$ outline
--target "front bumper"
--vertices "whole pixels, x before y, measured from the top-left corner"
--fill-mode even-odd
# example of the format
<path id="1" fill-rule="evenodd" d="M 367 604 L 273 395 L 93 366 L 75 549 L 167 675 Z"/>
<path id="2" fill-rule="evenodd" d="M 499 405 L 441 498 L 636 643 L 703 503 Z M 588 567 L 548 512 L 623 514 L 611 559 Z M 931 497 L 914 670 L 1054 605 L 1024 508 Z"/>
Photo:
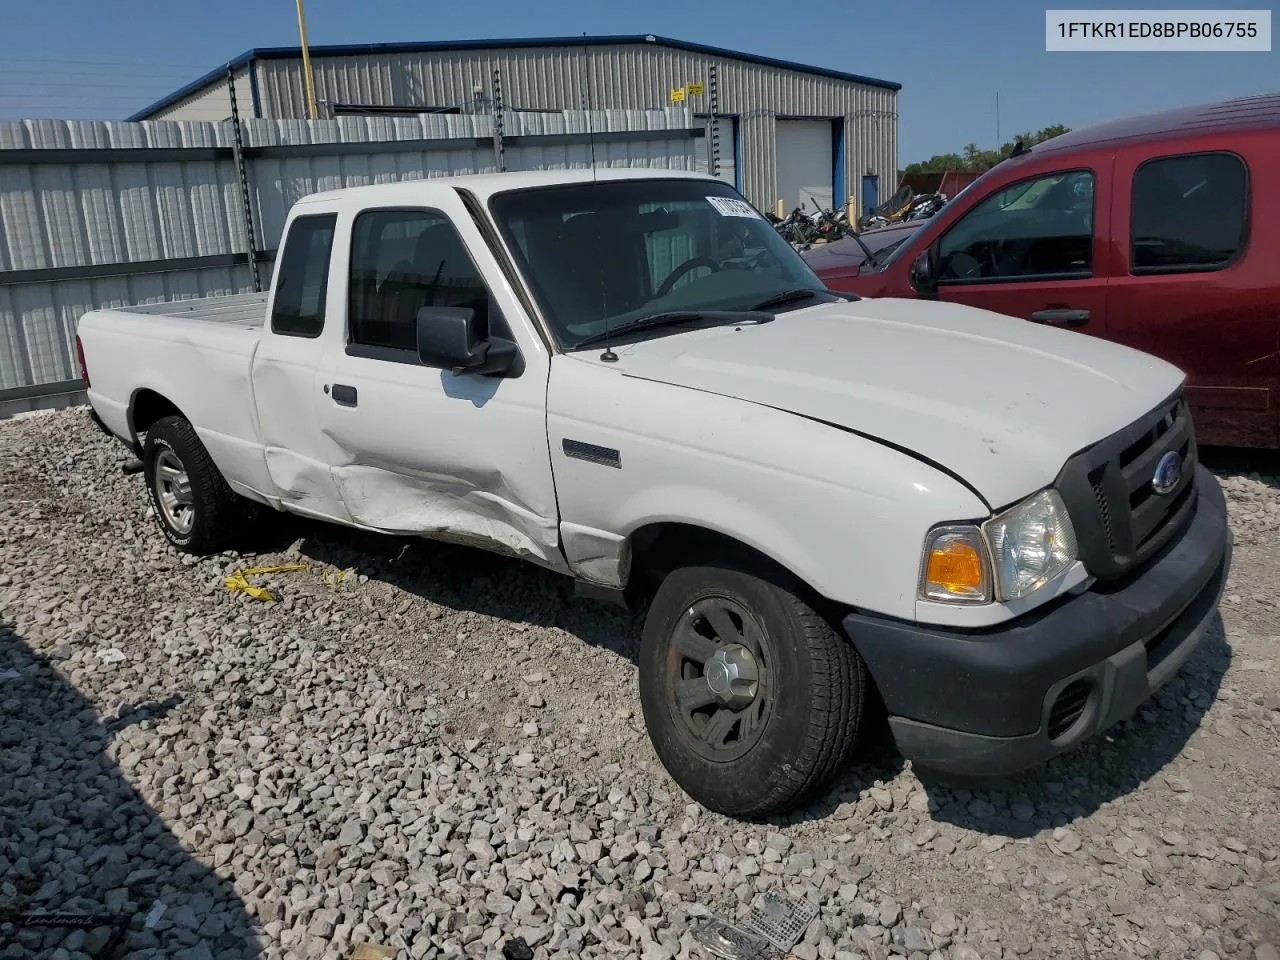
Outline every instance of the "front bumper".
<path id="1" fill-rule="evenodd" d="M 1099 583 L 1087 591 L 1062 598 L 1016 620 L 988 630 L 972 632 L 895 621 L 854 613 L 844 618 L 844 628 L 866 662 L 888 709 L 891 728 L 901 753 L 923 768 L 970 775 L 1005 775 L 1035 765 L 1127 717 L 1182 666 L 1211 627 L 1230 564 L 1231 542 L 1223 494 L 1214 476 L 1197 467 L 1197 505 L 1187 528 L 1138 574 L 1114 584 Z"/>

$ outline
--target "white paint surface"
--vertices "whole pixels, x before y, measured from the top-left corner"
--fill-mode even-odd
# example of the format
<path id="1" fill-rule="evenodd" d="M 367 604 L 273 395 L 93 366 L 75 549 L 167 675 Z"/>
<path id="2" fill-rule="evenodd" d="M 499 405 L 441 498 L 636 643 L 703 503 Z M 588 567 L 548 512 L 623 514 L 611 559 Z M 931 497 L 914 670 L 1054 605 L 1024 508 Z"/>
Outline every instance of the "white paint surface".
<path id="1" fill-rule="evenodd" d="M 219 468 L 238 491 L 284 509 L 372 529 L 470 542 L 603 584 L 620 585 L 628 576 L 630 537 L 649 524 L 678 522 L 717 531 L 759 549 L 834 601 L 897 617 L 929 619 L 930 610 L 915 603 L 921 546 L 928 528 L 942 522 L 978 519 L 1051 483 L 1067 457 L 1144 414 L 1178 387 L 1182 374 L 1158 359 L 1099 340 L 956 305 L 899 300 L 863 300 L 783 312 L 773 323 L 700 329 L 617 347 L 618 362 L 605 363 L 597 350 L 553 354 L 453 188 L 464 185 L 483 201 L 499 190 L 587 180 L 583 172 L 561 171 L 366 187 L 307 197 L 290 215 L 331 211 L 338 215 L 327 295 L 329 318 L 321 338 L 309 341 L 263 333 L 264 302 L 90 312 L 79 324 L 94 385 L 89 398 L 110 429 L 131 440 L 128 410 L 137 389 L 151 389 L 172 401 L 193 422 Z M 348 355 L 344 320 L 351 221 L 358 212 L 374 207 L 433 207 L 451 219 L 511 327 L 526 367 L 519 378 L 488 378 Z M 948 623 L 992 623 L 1028 609 L 1022 605 L 948 610 Z M 565 439 L 619 450 L 621 468 L 565 456 Z M 340 407 L 322 388 L 337 381 L 358 387 L 358 406 Z M 645 171 L 608 171 L 601 177 L 653 176 Z"/>

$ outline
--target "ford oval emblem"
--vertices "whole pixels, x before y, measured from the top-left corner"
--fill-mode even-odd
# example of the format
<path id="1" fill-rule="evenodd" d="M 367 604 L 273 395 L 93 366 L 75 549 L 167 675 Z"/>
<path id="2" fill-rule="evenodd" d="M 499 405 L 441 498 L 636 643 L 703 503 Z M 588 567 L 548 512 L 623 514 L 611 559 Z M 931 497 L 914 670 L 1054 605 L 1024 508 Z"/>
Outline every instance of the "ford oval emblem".
<path id="1" fill-rule="evenodd" d="M 1159 495 L 1167 495 L 1177 488 L 1182 478 L 1182 457 L 1175 451 L 1168 451 L 1160 458 L 1156 466 L 1151 483 L 1153 491 Z"/>

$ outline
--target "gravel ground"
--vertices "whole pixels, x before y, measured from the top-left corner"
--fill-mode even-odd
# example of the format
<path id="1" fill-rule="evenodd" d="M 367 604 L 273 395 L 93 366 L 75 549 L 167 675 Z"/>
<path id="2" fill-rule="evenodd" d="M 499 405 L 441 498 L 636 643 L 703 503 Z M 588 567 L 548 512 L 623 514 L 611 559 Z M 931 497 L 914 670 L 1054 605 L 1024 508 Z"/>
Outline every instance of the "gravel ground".
<path id="1" fill-rule="evenodd" d="M 540 957 L 695 957 L 689 927 L 700 916 L 740 917 L 757 891 L 780 886 L 821 906 L 794 955 L 802 960 L 1156 957 L 1280 960 L 1280 590 L 1280 490 L 1261 476 L 1223 470 L 1238 547 L 1220 631 L 1137 717 L 1040 769 L 993 786 L 924 784 L 887 748 L 852 770 L 815 809 L 771 824 L 745 825 L 702 812 L 666 778 L 642 729 L 635 689 L 639 619 L 569 597 L 568 584 L 544 572 L 470 551 L 289 522 L 262 531 L 258 553 L 196 561 L 171 551 L 149 517 L 141 477 L 121 474 L 125 453 L 73 410 L 0 423 L 0 911 L 41 909 L 100 915 L 84 929 L 0 926 L 0 957 L 109 955 L 208 958 L 344 956 L 355 940 L 390 945 L 403 957 L 497 957 L 505 939 L 522 934 Z M 306 562 L 312 569 L 257 578 L 282 598 L 270 604 L 225 591 L 222 578 L 236 567 Z"/>

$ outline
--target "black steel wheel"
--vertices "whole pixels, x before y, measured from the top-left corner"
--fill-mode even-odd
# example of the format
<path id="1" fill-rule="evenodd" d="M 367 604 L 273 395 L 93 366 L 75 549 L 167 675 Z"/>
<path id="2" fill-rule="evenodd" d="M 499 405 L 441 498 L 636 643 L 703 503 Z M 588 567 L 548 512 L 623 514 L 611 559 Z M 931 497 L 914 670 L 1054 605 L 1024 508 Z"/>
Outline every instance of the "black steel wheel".
<path id="1" fill-rule="evenodd" d="M 767 724 L 776 684 L 773 655 L 764 627 L 750 610 L 731 596 L 709 596 L 692 604 L 676 622 L 666 652 L 666 684 L 671 693 L 668 699 L 674 725 L 688 748 L 711 762 L 739 759 L 757 743 Z"/>
<path id="2" fill-rule="evenodd" d="M 640 657 L 640 693 L 647 729 L 662 764 L 685 792 L 709 809 L 735 817 L 756 818 L 780 813 L 804 804 L 827 787 L 852 754 L 860 731 L 866 696 L 866 671 L 853 645 L 775 574 L 748 564 L 685 567 L 668 575 L 657 591 L 646 619 Z"/>

